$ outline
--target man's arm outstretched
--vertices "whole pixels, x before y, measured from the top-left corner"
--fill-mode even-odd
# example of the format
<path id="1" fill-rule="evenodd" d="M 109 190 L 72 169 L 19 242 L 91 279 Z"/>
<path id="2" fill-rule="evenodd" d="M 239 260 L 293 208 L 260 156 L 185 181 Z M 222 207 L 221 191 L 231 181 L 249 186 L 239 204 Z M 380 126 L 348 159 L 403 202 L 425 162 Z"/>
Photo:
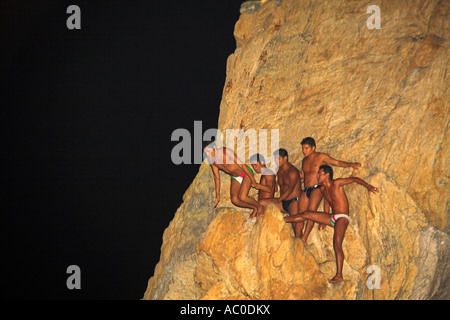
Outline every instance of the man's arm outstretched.
<path id="1" fill-rule="evenodd" d="M 323 161 L 327 164 L 340 167 L 351 167 L 355 169 L 357 169 L 362 166 L 361 165 L 360 163 L 355 163 L 347 162 L 339 160 L 334 159 L 330 156 L 328 154 L 324 154 L 324 156 Z"/>
<path id="2" fill-rule="evenodd" d="M 363 180 L 359 178 L 355 177 L 349 177 L 347 178 L 339 178 L 335 180 L 335 184 L 336 183 L 339 185 L 337 186 L 341 186 L 352 183 L 357 183 L 363 186 L 367 189 L 369 193 L 371 192 L 375 194 L 379 192 L 379 189 L 367 183 Z"/>

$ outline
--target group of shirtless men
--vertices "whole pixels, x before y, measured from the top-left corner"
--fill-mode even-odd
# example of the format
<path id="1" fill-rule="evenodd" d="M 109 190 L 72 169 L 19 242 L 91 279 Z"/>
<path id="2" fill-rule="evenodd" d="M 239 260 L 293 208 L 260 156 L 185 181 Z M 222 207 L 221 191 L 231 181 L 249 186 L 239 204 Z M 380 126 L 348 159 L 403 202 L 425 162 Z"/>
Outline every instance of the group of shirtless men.
<path id="1" fill-rule="evenodd" d="M 259 154 L 252 155 L 249 160 L 251 167 L 240 161 L 236 154 L 228 148 L 219 148 L 213 143 L 205 143 L 203 151 L 212 169 L 214 175 L 216 196 L 214 207 L 219 203 L 220 195 L 220 180 L 219 169 L 231 176 L 230 198 L 232 203 L 239 207 L 252 209 L 251 218 L 259 217 L 264 213 L 264 208 L 270 204 L 274 204 L 281 212 L 290 214 L 284 218 L 285 222 L 292 223 L 295 236 L 301 239 L 305 245 L 315 222 L 319 223 L 319 231 L 326 226 L 334 227 L 333 245 L 336 258 L 336 275 L 328 281 L 334 283 L 344 280 L 342 274 L 344 255 L 342 248 L 342 244 L 346 229 L 350 221 L 348 200 L 344 190 L 344 184 L 357 183 L 367 188 L 368 192 L 376 193 L 380 191 L 357 177 L 353 177 L 333 179 L 333 172 L 331 166 L 359 168 L 362 164 L 346 162 L 334 159 L 325 153 L 316 152 L 315 139 L 308 137 L 301 141 L 303 156 L 301 171 L 288 161 L 288 152 L 284 149 L 278 149 L 273 154 L 278 169 L 276 174 L 266 166 L 265 158 Z M 258 199 L 256 200 L 248 195 L 251 187 L 258 189 Z M 322 198 L 324 198 L 324 212 L 317 211 Z M 260 183 L 256 182 L 254 172 L 261 174 Z M 275 198 L 275 194 L 280 186 L 279 198 Z M 303 180 L 303 189 L 300 181 Z M 329 212 L 331 206 L 332 214 Z"/>

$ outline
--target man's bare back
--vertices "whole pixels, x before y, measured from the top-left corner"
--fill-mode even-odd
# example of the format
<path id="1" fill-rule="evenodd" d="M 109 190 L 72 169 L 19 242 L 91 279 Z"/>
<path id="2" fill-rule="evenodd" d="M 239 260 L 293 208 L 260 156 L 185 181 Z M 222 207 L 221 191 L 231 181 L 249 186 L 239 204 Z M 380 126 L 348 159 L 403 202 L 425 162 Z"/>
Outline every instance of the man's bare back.
<path id="1" fill-rule="evenodd" d="M 214 155 L 214 161 L 211 165 L 215 166 L 219 169 L 232 176 L 237 177 L 241 175 L 244 171 L 240 165 L 240 164 L 244 164 L 235 156 L 235 153 L 226 147 L 216 148 Z"/>

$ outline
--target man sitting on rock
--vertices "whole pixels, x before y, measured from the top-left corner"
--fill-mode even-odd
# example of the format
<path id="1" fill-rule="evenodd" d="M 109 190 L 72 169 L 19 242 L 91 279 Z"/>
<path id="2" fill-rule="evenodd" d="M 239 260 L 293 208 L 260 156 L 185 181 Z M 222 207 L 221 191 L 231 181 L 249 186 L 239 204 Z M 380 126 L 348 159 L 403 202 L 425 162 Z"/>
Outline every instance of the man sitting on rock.
<path id="1" fill-rule="evenodd" d="M 228 148 L 224 147 L 218 149 L 215 142 L 204 142 L 203 150 L 208 162 L 211 166 L 213 172 L 215 184 L 216 198 L 214 205 L 216 207 L 220 199 L 220 178 L 219 169 L 230 175 L 231 179 L 230 192 L 230 198 L 233 204 L 239 207 L 254 209 L 252 210 L 251 217 L 262 215 L 263 209 L 261 204 L 252 198 L 248 196 L 249 191 L 251 187 L 256 185 L 257 183 L 255 179 L 253 170 L 243 162 L 239 160 L 235 153 Z"/>
<path id="2" fill-rule="evenodd" d="M 277 177 L 280 188 L 280 197 L 271 199 L 263 199 L 259 201 L 263 206 L 267 206 L 272 202 L 282 213 L 289 213 L 290 215 L 294 215 L 298 213 L 298 202 L 302 192 L 301 187 L 300 173 L 298 169 L 288 161 L 288 152 L 284 149 L 278 149 L 273 153 L 278 167 Z M 299 230 L 294 222 L 293 227 L 296 238 L 301 235 L 301 229 Z"/>
<path id="3" fill-rule="evenodd" d="M 332 284 L 343 280 L 342 272 L 343 268 L 344 254 L 342 249 L 342 245 L 346 229 L 350 221 L 348 200 L 343 186 L 352 183 L 357 183 L 367 188 L 369 192 L 375 193 L 379 192 L 377 188 L 370 185 L 361 179 L 356 177 L 340 178 L 333 180 L 333 171 L 331 167 L 327 165 L 320 165 L 317 177 L 320 186 L 320 190 L 325 199 L 324 212 L 305 211 L 296 215 L 292 215 L 284 218 L 285 222 L 292 223 L 296 223 L 308 220 L 334 227 L 333 245 L 336 258 L 336 275 L 328 281 Z M 333 213 L 329 214 L 330 205 Z"/>

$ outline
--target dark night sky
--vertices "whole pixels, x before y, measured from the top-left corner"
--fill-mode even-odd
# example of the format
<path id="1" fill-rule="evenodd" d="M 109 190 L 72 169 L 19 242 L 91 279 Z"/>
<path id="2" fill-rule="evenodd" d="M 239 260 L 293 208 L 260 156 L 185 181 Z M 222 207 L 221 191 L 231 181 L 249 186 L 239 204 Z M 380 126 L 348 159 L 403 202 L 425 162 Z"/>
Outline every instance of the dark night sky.
<path id="1" fill-rule="evenodd" d="M 2 79 L 1 108 L 2 147 L 1 151 L 3 191 L 2 233 L 2 299 L 141 299 L 159 258 L 163 232 L 182 201 L 182 195 L 198 171 L 198 165 L 174 165 L 171 161 L 171 150 L 177 143 L 171 141 L 171 133 L 178 128 L 185 128 L 192 132 L 195 119 L 203 121 L 203 130 L 217 126 L 220 102 L 225 79 L 226 58 L 236 50 L 233 32 L 242 1 L 154 1 L 150 0 L 106 1 L 24 1 L 11 0 L 0 2 L 1 75 Z M 81 290 L 68 290 L 66 286 L 66 268 L 73 263 L 81 268 Z M 81 30 L 67 30 L 67 6 L 77 4 L 81 10 Z"/>

